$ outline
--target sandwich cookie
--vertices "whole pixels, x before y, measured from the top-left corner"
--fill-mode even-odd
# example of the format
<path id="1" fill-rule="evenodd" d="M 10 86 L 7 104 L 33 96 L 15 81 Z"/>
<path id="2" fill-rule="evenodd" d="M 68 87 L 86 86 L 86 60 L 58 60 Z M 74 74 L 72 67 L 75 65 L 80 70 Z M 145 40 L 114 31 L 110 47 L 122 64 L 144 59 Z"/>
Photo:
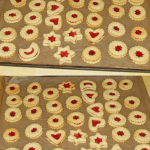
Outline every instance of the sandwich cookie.
<path id="1" fill-rule="evenodd" d="M 11 83 L 12 84 L 8 84 L 5 88 L 5 92 L 9 95 L 14 95 L 19 93 L 20 92 L 20 88 L 19 84 Z"/>
<path id="2" fill-rule="evenodd" d="M 115 101 L 109 101 L 105 103 L 105 110 L 109 113 L 118 113 L 122 108 L 122 106 L 119 102 Z"/>
<path id="3" fill-rule="evenodd" d="M 116 100 L 114 101 L 118 100 L 119 96 L 120 98 L 120 93 L 116 90 L 110 89 L 109 90 L 105 90 L 103 93 L 103 95 L 104 99 L 108 101 L 112 100 Z"/>
<path id="4" fill-rule="evenodd" d="M 23 149 L 24 150 L 31 150 L 29 149 L 34 150 L 42 150 L 42 148 L 40 144 L 35 142 L 31 142 L 31 143 L 26 144 Z"/>
<path id="5" fill-rule="evenodd" d="M 68 1 L 71 7 L 72 6 L 74 8 L 80 8 L 84 6 L 85 0 L 68 0 Z"/>
<path id="6" fill-rule="evenodd" d="M 72 93 L 72 92 L 75 88 L 75 84 L 74 84 L 70 81 L 66 82 L 62 82 L 62 83 L 58 85 L 58 89 L 62 91 L 62 93 Z"/>
<path id="7" fill-rule="evenodd" d="M 22 98 L 18 95 L 9 95 L 6 99 L 6 104 L 10 107 L 19 107 L 22 103 Z"/>
<path id="8" fill-rule="evenodd" d="M 104 9 L 105 3 L 104 4 L 103 0 L 90 0 L 88 4 L 88 9 L 92 12 L 99 12 L 103 10 Z"/>
<path id="9" fill-rule="evenodd" d="M 43 11 L 46 5 L 46 2 L 43 0 L 33 0 L 29 2 L 29 8 L 33 11 L 39 12 Z"/>
<path id="10" fill-rule="evenodd" d="M 37 82 L 33 82 L 29 84 L 27 88 L 27 91 L 28 93 L 38 95 L 42 90 L 42 89 L 41 85 Z"/>
<path id="11" fill-rule="evenodd" d="M 95 91 L 96 89 L 96 83 L 90 80 L 84 80 L 80 82 L 80 90 L 82 91 L 91 90 Z"/>
<path id="12" fill-rule="evenodd" d="M 113 90 L 117 88 L 117 83 L 114 79 L 109 78 L 105 79 L 102 83 L 102 87 L 107 90 L 112 89 L 113 89 Z"/>
<path id="13" fill-rule="evenodd" d="M 10 0 L 11 4 L 15 7 L 19 7 L 17 8 L 22 7 L 26 4 L 27 0 Z"/>
<path id="14" fill-rule="evenodd" d="M 112 0 L 112 4 L 113 3 L 116 5 L 120 5 L 121 6 L 126 4 L 128 0 Z"/>
<path id="15" fill-rule="evenodd" d="M 123 79 L 125 80 L 121 80 L 119 83 L 119 88 L 123 90 L 130 90 L 132 88 L 133 84 L 133 82 L 132 81 L 128 79 Z"/>

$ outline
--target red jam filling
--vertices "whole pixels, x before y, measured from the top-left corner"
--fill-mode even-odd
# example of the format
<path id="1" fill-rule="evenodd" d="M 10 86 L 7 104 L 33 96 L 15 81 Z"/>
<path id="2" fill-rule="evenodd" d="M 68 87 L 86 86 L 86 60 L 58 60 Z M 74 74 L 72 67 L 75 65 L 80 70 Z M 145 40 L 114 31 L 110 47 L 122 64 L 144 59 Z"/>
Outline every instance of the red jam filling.
<path id="1" fill-rule="evenodd" d="M 51 134 L 51 135 L 54 139 L 59 140 L 59 139 L 61 135 L 59 132 L 58 134 L 54 135 L 56 134 Z"/>
<path id="2" fill-rule="evenodd" d="M 15 87 L 11 86 L 13 87 L 10 87 L 10 90 L 15 90 Z"/>
<path id="3" fill-rule="evenodd" d="M 137 57 L 143 57 L 143 53 L 139 51 L 135 51 L 137 52 L 135 53 Z"/>
<path id="4" fill-rule="evenodd" d="M 1 49 L 5 52 L 8 52 L 9 51 L 9 47 L 7 46 L 5 46 Z"/>
<path id="5" fill-rule="evenodd" d="M 40 6 L 42 4 L 40 3 L 35 3 L 35 6 Z"/>
<path id="6" fill-rule="evenodd" d="M 129 84 L 126 82 L 122 84 L 127 85 Z"/>
<path id="7" fill-rule="evenodd" d="M 110 93 L 109 94 L 109 95 L 114 96 L 116 94 L 112 92 Z"/>
<path id="8" fill-rule="evenodd" d="M 120 136 L 123 136 L 124 134 L 124 132 L 123 131 L 119 131 L 116 133 Z"/>
<path id="9" fill-rule="evenodd" d="M 68 54 L 70 54 L 66 51 L 61 51 L 61 54 L 60 52 L 61 57 L 68 57 Z"/>
<path id="10" fill-rule="evenodd" d="M 10 101 L 16 101 L 16 98 L 14 98 Z"/>
<path id="11" fill-rule="evenodd" d="M 98 2 L 93 2 L 93 5 L 98 5 Z"/>
<path id="12" fill-rule="evenodd" d="M 116 26 L 114 26 L 114 30 L 119 31 L 119 28 Z"/>
<path id="13" fill-rule="evenodd" d="M 30 102 L 34 101 L 34 98 L 30 98 L 29 100 L 28 98 L 28 102 Z"/>
<path id="14" fill-rule="evenodd" d="M 74 138 L 75 136 L 77 140 L 78 139 L 82 137 L 83 136 L 79 133 L 75 133 L 74 136 Z"/>
<path id="15" fill-rule="evenodd" d="M 69 36 L 75 37 L 73 36 L 77 35 L 77 33 L 72 31 L 69 33 Z"/>
<path id="16" fill-rule="evenodd" d="M 86 82 L 88 83 L 84 83 L 84 85 L 92 85 L 94 84 L 90 83 Z"/>
<path id="17" fill-rule="evenodd" d="M 107 82 L 107 85 L 112 85 L 112 82 Z"/>
<path id="18" fill-rule="evenodd" d="M 49 20 L 51 21 L 49 22 L 52 22 L 56 25 L 58 25 L 58 18 L 54 18 Z"/>
<path id="19" fill-rule="evenodd" d="M 91 97 L 95 94 L 86 94 L 89 98 L 93 98 Z"/>
<path id="20" fill-rule="evenodd" d="M 99 35 L 98 31 L 97 33 L 91 32 L 89 32 L 90 36 L 93 38 L 97 37 Z"/>
<path id="21" fill-rule="evenodd" d="M 52 42 L 53 42 L 57 39 L 53 36 L 49 37 L 48 36 L 48 40 Z"/>
<path id="22" fill-rule="evenodd" d="M 140 10 L 136 10 L 135 13 L 136 15 L 140 15 L 141 13 L 141 11 Z"/>
<path id="23" fill-rule="evenodd" d="M 95 144 L 96 143 L 98 144 L 102 142 L 102 139 L 97 137 L 95 140 Z"/>
<path id="24" fill-rule="evenodd" d="M 11 113 L 10 111 L 10 116 L 13 117 L 14 117 L 16 113 L 13 111 Z"/>
<path id="25" fill-rule="evenodd" d="M 22 1 L 20 0 L 16 0 L 17 3 L 20 3 Z"/>
<path id="26" fill-rule="evenodd" d="M 38 111 L 36 109 L 32 109 L 31 112 L 33 114 L 34 114 Z"/>
<path id="27" fill-rule="evenodd" d="M 75 2 L 79 2 L 79 0 L 72 0 Z"/>
<path id="28" fill-rule="evenodd" d="M 53 121 L 54 122 L 58 122 L 60 120 L 58 118 L 54 118 Z"/>
<path id="29" fill-rule="evenodd" d="M 116 46 L 115 49 L 117 51 L 121 51 L 122 49 L 122 47 L 120 46 Z"/>
<path id="30" fill-rule="evenodd" d="M 115 12 L 119 12 L 120 10 L 118 7 L 114 7 L 114 10 Z"/>
<path id="31" fill-rule="evenodd" d="M 132 100 L 129 101 L 130 104 L 134 104 L 135 102 Z"/>
<path id="32" fill-rule="evenodd" d="M 141 118 L 141 117 L 142 116 L 138 115 L 133 116 L 138 119 Z"/>
<path id="33" fill-rule="evenodd" d="M 53 93 L 53 91 L 48 91 L 48 95 L 52 95 Z"/>
<path id="34" fill-rule="evenodd" d="M 89 51 L 89 55 L 93 56 L 94 54 L 95 56 L 95 51 L 91 50 Z"/>
<path id="35" fill-rule="evenodd" d="M 11 33 L 11 31 L 7 31 L 6 30 L 5 35 L 10 35 Z"/>
<path id="36" fill-rule="evenodd" d="M 142 33 L 142 31 L 138 30 L 137 30 L 134 32 L 138 35 L 141 35 Z"/>
<path id="37" fill-rule="evenodd" d="M 12 17 L 16 16 L 16 13 L 11 13 L 8 15 Z"/>
<path id="38" fill-rule="evenodd" d="M 32 132 L 36 132 L 37 130 L 37 128 L 34 128 L 30 131 Z"/>
<path id="39" fill-rule="evenodd" d="M 138 134 L 142 137 L 145 137 L 146 135 L 146 134 L 142 132 Z"/>
<path id="40" fill-rule="evenodd" d="M 35 150 L 35 148 L 31 147 L 27 150 Z"/>
<path id="41" fill-rule="evenodd" d="M 76 104 L 77 102 L 77 100 L 72 100 L 71 102 L 72 104 Z"/>
<path id="42" fill-rule="evenodd" d="M 77 18 L 77 14 L 72 14 L 73 19 L 74 18 Z"/>
<path id="43" fill-rule="evenodd" d="M 70 88 L 71 85 L 68 83 L 63 85 L 65 88 Z"/>
<path id="44" fill-rule="evenodd" d="M 31 21 L 32 20 L 36 19 L 36 16 L 32 15 L 34 16 L 30 16 Z"/>
<path id="45" fill-rule="evenodd" d="M 115 108 L 116 106 L 112 104 L 110 106 L 111 108 Z"/>
<path id="46" fill-rule="evenodd" d="M 77 115 L 73 116 L 73 119 L 78 120 L 79 118 L 79 116 L 75 116 Z"/>
<path id="47" fill-rule="evenodd" d="M 32 34 L 33 32 L 33 30 L 32 29 L 28 29 L 26 32 L 28 33 L 26 34 Z"/>
<path id="48" fill-rule="evenodd" d="M 96 125 L 102 123 L 98 120 L 92 120 L 92 125 L 93 127 L 98 126 Z"/>
<path id="49" fill-rule="evenodd" d="M 9 136 L 15 136 L 15 132 L 11 132 L 10 131 Z"/>
<path id="50" fill-rule="evenodd" d="M 93 21 L 97 21 L 99 19 L 96 17 L 92 17 L 92 19 Z"/>
<path id="51" fill-rule="evenodd" d="M 33 86 L 32 87 L 33 90 L 37 89 L 37 86 L 35 85 Z"/>
<path id="52" fill-rule="evenodd" d="M 27 55 L 31 55 L 34 51 L 33 47 L 32 50 L 29 52 L 23 52 Z"/>
<path id="53" fill-rule="evenodd" d="M 119 117 L 115 117 L 114 120 L 118 122 L 121 120 Z"/>
<path id="54" fill-rule="evenodd" d="M 140 150 L 149 150 L 147 148 L 143 148 Z"/>
<path id="55" fill-rule="evenodd" d="M 52 11 L 54 11 L 60 7 L 56 5 L 52 5 L 51 8 Z"/>
<path id="56" fill-rule="evenodd" d="M 100 112 L 99 109 L 100 108 L 96 106 L 91 109 L 96 112 Z"/>
<path id="57" fill-rule="evenodd" d="M 59 106 L 56 104 L 51 105 L 54 107 L 55 107 Z"/>

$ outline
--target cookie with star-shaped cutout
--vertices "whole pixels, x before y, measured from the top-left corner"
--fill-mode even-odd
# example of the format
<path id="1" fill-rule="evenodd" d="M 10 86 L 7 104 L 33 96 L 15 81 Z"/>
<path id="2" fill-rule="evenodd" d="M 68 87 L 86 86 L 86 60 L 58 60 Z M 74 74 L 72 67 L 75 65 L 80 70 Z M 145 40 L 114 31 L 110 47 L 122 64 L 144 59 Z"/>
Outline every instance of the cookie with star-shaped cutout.
<path id="1" fill-rule="evenodd" d="M 72 93 L 72 92 L 75 88 L 75 84 L 74 84 L 70 81 L 66 82 L 62 82 L 62 83 L 58 85 L 58 89 L 62 91 L 62 93 Z"/>

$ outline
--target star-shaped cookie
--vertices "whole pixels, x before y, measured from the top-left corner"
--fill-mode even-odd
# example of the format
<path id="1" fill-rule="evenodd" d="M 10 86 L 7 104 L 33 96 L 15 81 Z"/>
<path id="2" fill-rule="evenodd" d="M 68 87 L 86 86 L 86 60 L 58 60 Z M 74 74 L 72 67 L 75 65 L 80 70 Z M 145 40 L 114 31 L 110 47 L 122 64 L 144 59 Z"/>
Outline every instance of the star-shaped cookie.
<path id="1" fill-rule="evenodd" d="M 80 143 L 86 143 L 86 139 L 88 135 L 86 134 L 88 133 L 82 132 L 79 128 L 78 130 L 74 131 L 76 130 L 70 130 L 70 135 L 68 137 L 68 141 L 75 143 L 74 144 L 74 145 L 78 145 Z"/>
<path id="2" fill-rule="evenodd" d="M 65 37 L 64 36 L 64 41 L 71 41 L 74 45 L 77 41 L 78 40 L 82 40 L 83 36 L 81 33 L 79 28 L 77 29 L 75 29 L 71 27 L 70 26 L 69 30 L 63 32 L 63 34 Z"/>
<path id="3" fill-rule="evenodd" d="M 69 81 L 67 82 L 61 82 L 63 83 L 59 84 L 58 89 L 62 91 L 62 93 L 72 93 L 72 90 L 76 89 L 75 88 L 75 84 L 74 84 Z"/>
<path id="4" fill-rule="evenodd" d="M 71 48 L 68 46 L 65 47 L 63 48 L 64 47 L 59 47 L 58 50 L 54 55 L 55 58 L 58 59 L 60 64 L 67 63 L 72 63 L 72 57 L 76 56 L 75 55 L 75 52 L 69 49 Z"/>
<path id="5" fill-rule="evenodd" d="M 57 34 L 56 35 L 54 31 L 51 31 L 51 32 L 47 34 L 43 34 L 44 39 L 43 44 L 43 46 L 48 46 L 52 49 L 56 46 L 60 46 L 61 44 L 61 40 L 60 42 L 61 36 L 62 35 Z"/>
<path id="6" fill-rule="evenodd" d="M 103 135 L 99 134 L 101 133 L 97 133 L 93 136 L 90 136 L 90 148 L 94 148 L 98 150 L 100 150 L 102 148 L 107 148 L 108 146 L 107 140 L 107 136 Z"/>

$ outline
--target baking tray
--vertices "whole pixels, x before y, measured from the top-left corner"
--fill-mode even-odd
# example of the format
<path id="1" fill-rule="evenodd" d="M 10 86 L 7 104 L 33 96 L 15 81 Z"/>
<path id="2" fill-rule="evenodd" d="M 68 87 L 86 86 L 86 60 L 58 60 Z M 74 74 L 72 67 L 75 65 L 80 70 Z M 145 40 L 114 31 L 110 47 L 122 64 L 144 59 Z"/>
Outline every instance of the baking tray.
<path id="1" fill-rule="evenodd" d="M 105 36 L 103 40 L 95 45 L 97 47 L 101 50 L 102 54 L 102 58 L 100 62 L 96 64 L 92 65 L 88 64 L 82 60 L 81 55 L 84 48 L 91 45 L 83 35 L 83 40 L 79 41 L 75 44 L 68 42 L 64 42 L 64 37 L 61 32 L 68 30 L 71 26 L 66 23 L 65 19 L 65 15 L 67 11 L 75 9 L 69 5 L 67 0 L 62 3 L 65 7 L 64 11 L 60 14 L 63 20 L 63 24 L 61 30 L 56 32 L 57 34 L 61 34 L 61 40 L 62 42 L 61 47 L 70 46 L 70 48 L 76 52 L 76 56 L 72 59 L 73 63 L 68 65 L 67 63 L 60 65 L 58 60 L 53 57 L 54 53 L 57 51 L 58 47 L 55 47 L 52 51 L 49 47 L 45 47 L 42 45 L 43 41 L 43 34 L 48 33 L 53 30 L 51 28 L 45 25 L 45 18 L 47 17 L 46 10 L 42 11 L 43 21 L 40 25 L 36 26 L 40 29 L 38 38 L 33 41 L 37 43 L 40 47 L 41 51 L 40 55 L 35 60 L 28 62 L 23 61 L 19 58 L 18 53 L 19 48 L 28 48 L 31 43 L 25 40 L 20 37 L 19 33 L 21 29 L 25 24 L 23 18 L 19 23 L 13 24 L 6 23 L 3 18 L 3 14 L 8 10 L 14 8 L 9 1 L 1 0 L 0 3 L 0 29 L 11 26 L 16 29 L 18 34 L 17 38 L 13 42 L 17 48 L 16 54 L 12 57 L 8 59 L 0 59 L 0 66 L 18 66 L 25 67 L 48 68 L 53 68 L 70 69 L 93 70 L 121 71 L 138 72 L 150 72 L 150 61 L 144 65 L 138 65 L 134 64 L 127 54 L 127 56 L 121 59 L 116 59 L 111 57 L 108 53 L 108 46 L 111 41 L 116 40 L 120 40 L 126 43 L 129 49 L 130 48 L 137 45 L 145 46 L 148 50 L 150 47 L 150 35 L 142 42 L 138 42 L 133 40 L 130 35 L 132 28 L 139 25 L 145 27 L 148 33 L 150 33 L 149 20 L 150 9 L 149 0 L 145 0 L 145 2 L 141 5 L 146 9 L 147 15 L 146 19 L 143 21 L 134 21 L 128 17 L 128 12 L 131 6 L 129 2 L 124 6 L 126 13 L 126 15 L 119 19 L 114 19 L 108 16 L 108 9 L 111 4 L 111 0 L 105 1 L 105 9 L 99 13 L 104 19 L 102 26 L 99 28 L 103 28 L 105 32 Z M 122 22 L 126 29 L 126 34 L 122 37 L 118 38 L 114 38 L 109 35 L 107 31 L 108 24 L 114 21 Z M 83 22 L 74 28 L 81 28 L 81 32 L 84 36 L 84 30 L 88 27 L 86 23 L 86 17 L 91 12 L 87 9 L 89 0 L 86 0 L 84 8 L 78 9 L 84 14 L 84 18 Z M 31 11 L 28 6 L 29 1 L 27 1 L 27 4 L 23 7 L 19 9 L 24 16 Z M 44 0 L 47 2 L 49 0 Z"/>
<path id="2" fill-rule="evenodd" d="M 38 82 L 42 85 L 42 89 L 50 87 L 58 87 L 58 85 L 64 81 L 70 81 L 75 84 L 76 89 L 74 90 L 72 94 L 67 93 L 62 94 L 60 90 L 60 95 L 58 99 L 63 105 L 63 111 L 59 114 L 64 117 L 65 123 L 63 128 L 66 132 L 66 137 L 63 143 L 59 147 L 63 148 L 66 150 L 72 149 L 76 150 L 80 150 L 81 147 L 89 148 L 89 137 L 96 134 L 89 131 L 87 123 L 90 116 L 86 111 L 87 104 L 83 101 L 82 107 L 77 110 L 85 114 L 85 123 L 80 129 L 84 132 L 88 133 L 87 141 L 86 144 L 79 144 L 78 146 L 74 146 L 72 142 L 68 142 L 67 138 L 69 134 L 70 130 L 76 130 L 76 128 L 72 127 L 67 123 L 66 118 L 72 111 L 67 109 L 65 105 L 65 101 L 69 96 L 74 95 L 81 96 L 81 92 L 79 87 L 79 83 L 83 80 L 91 80 L 97 83 L 97 87 L 98 97 L 96 98 L 96 102 L 100 102 L 104 105 L 106 101 L 103 97 L 102 94 L 104 90 L 101 85 L 102 81 L 107 78 L 113 78 L 118 82 L 123 79 L 131 79 L 134 84 L 132 89 L 127 91 L 120 90 L 117 86 L 117 89 L 121 95 L 118 101 L 123 105 L 122 109 L 120 113 L 127 117 L 132 110 L 126 108 L 123 103 L 124 98 L 132 95 L 136 96 L 141 100 L 141 104 L 136 110 L 144 112 L 147 116 L 147 120 L 145 124 L 140 126 L 133 125 L 128 120 L 125 127 L 129 129 L 131 133 L 131 136 L 129 140 L 123 143 L 119 143 L 122 149 L 133 149 L 138 143 L 133 139 L 133 135 L 134 131 L 138 129 L 143 128 L 150 130 L 150 100 L 148 95 L 143 81 L 141 77 L 120 77 L 5 77 L 5 83 L 2 84 L 3 90 L 7 84 L 14 83 L 18 83 L 21 88 L 19 95 L 23 98 L 28 94 L 26 90 L 27 86 L 32 82 Z M 17 148 L 22 149 L 24 145 L 30 142 L 37 142 L 41 144 L 44 150 L 48 150 L 57 147 L 53 145 L 46 140 L 46 131 L 50 129 L 47 124 L 47 120 L 51 115 L 46 110 L 46 105 L 47 101 L 42 98 L 42 92 L 38 95 L 40 99 L 39 107 L 41 107 L 43 112 L 42 118 L 36 121 L 31 121 L 25 117 L 25 112 L 27 108 L 23 104 L 19 107 L 21 110 L 23 118 L 19 122 L 13 123 L 9 123 L 5 121 L 4 116 L 5 111 L 8 107 L 5 102 L 7 95 L 4 91 L 2 97 L 1 113 L 0 124 L 1 127 L 0 130 L 0 139 L 1 143 L 0 148 L 2 150 L 12 146 Z M 31 140 L 26 137 L 24 132 L 26 127 L 32 123 L 38 123 L 42 125 L 43 129 L 43 134 L 40 138 L 35 140 Z M 3 133 L 6 129 L 13 127 L 18 129 L 20 133 L 20 139 L 13 144 L 6 143 L 2 137 Z M 108 147 L 104 150 L 110 150 L 113 145 L 117 143 L 112 139 L 111 130 L 114 128 L 107 124 L 108 118 L 110 114 L 104 110 L 104 118 L 106 121 L 106 126 L 98 131 L 103 135 L 107 135 L 108 139 Z"/>

